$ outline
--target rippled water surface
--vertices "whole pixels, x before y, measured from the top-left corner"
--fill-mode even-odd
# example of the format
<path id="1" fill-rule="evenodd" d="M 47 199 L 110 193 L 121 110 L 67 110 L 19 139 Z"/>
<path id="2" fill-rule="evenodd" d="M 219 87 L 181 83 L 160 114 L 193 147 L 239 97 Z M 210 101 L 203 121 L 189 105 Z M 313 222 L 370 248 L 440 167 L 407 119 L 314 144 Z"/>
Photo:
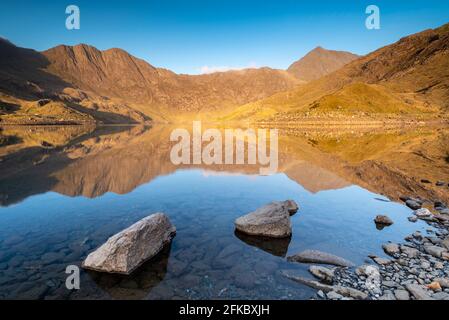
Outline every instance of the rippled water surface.
<path id="1" fill-rule="evenodd" d="M 249 167 L 177 167 L 169 163 L 168 130 L 157 128 L 126 128 L 110 130 L 91 129 L 87 132 L 42 133 L 38 131 L 23 133 L 5 130 L 2 134 L 19 136 L 19 143 L 2 146 L 0 186 L 0 298 L 91 299 L 165 299 L 183 298 L 194 299 L 222 298 L 255 299 L 308 299 L 314 296 L 314 291 L 284 278 L 280 270 L 295 270 L 306 275 L 308 266 L 287 262 L 285 257 L 305 249 L 318 249 L 339 255 L 361 265 L 371 253 L 383 255 L 381 245 L 387 241 L 399 241 L 412 232 L 426 228 L 423 223 L 412 224 L 407 219 L 411 211 L 394 198 L 418 186 L 400 179 L 420 180 L 421 174 L 412 177 L 400 164 L 393 163 L 389 154 L 403 151 L 412 158 L 406 160 L 411 168 L 425 168 L 428 163 L 417 163 L 413 154 L 417 139 L 426 139 L 427 149 L 434 142 L 433 152 L 423 150 L 430 157 L 444 149 L 445 131 L 430 130 L 430 134 L 395 132 L 394 137 L 406 135 L 392 145 L 389 136 L 374 139 L 372 134 L 351 139 L 356 145 L 343 145 L 347 136 L 317 135 L 310 137 L 310 133 L 283 133 L 280 139 L 280 159 L 279 172 L 271 176 L 259 176 L 256 169 Z M 81 271 L 81 288 L 78 292 L 65 289 L 66 265 L 80 265 L 87 255 L 113 235 L 144 217 L 154 212 L 165 212 L 178 230 L 171 246 L 129 277 Z M 269 240 L 245 236 L 235 232 L 233 223 L 236 218 L 272 201 L 294 199 L 300 206 L 300 211 L 292 218 L 293 234 L 291 239 Z M 379 214 L 388 214 L 396 223 L 392 226 L 379 231 L 372 220 Z M 43 148 L 37 144 L 50 140 L 53 148 Z M 445 177 L 445 169 L 439 169 L 433 174 Z M 444 188 L 433 191 L 445 195 L 448 191 Z M 415 143 L 407 149 L 412 138 Z"/>

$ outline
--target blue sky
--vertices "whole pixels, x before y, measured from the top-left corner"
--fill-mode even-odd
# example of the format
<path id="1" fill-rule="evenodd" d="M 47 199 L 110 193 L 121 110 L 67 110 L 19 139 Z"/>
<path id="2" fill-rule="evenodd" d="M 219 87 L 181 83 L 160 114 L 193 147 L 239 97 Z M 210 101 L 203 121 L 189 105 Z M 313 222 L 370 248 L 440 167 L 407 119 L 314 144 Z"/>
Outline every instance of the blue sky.
<path id="1" fill-rule="evenodd" d="M 253 0 L 166 0 L 150 1 L 129 0 L 89 1 L 80 0 L 60 1 L 53 0 L 27 1 L 0 1 L 0 35 L 20 46 L 43 50 L 59 44 L 70 44 L 86 43 L 101 49 L 120 47 L 138 57 L 146 60 L 155 66 L 167 68 L 179 73 L 198 73 L 208 68 L 212 70 L 217 67 L 238 68 L 249 66 L 268 66 L 276 68 L 286 68 L 293 62 L 318 45 L 330 49 L 351 51 L 358 54 L 366 54 L 380 47 L 391 43 L 406 35 L 449 22 L 449 0 L 428 0 L 424 1 L 410 0 L 339 0 L 330 1 L 279 0 L 275 1 Z M 367 30 L 365 26 L 365 8 L 371 4 L 379 5 L 381 12 L 381 30 Z M 81 11 L 81 29 L 69 31 L 65 27 L 65 8 L 71 4 L 78 5 Z"/>

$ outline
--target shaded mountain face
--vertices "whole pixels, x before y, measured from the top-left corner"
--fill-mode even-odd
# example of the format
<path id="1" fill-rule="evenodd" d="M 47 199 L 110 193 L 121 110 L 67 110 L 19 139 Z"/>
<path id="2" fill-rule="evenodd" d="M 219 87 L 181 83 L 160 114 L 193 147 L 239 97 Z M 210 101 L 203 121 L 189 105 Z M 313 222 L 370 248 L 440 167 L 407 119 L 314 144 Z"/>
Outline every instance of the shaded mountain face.
<path id="1" fill-rule="evenodd" d="M 240 107 L 227 117 L 231 119 L 241 119 L 245 118 L 279 120 L 295 120 L 316 115 L 327 116 L 330 111 L 346 116 L 360 113 L 383 114 L 393 114 L 400 115 L 404 113 L 415 114 L 446 112 L 449 108 L 449 24 L 436 29 L 429 30 L 403 38 L 397 42 L 351 62 L 340 69 L 317 80 L 312 81 L 293 90 L 284 93 L 280 93 L 266 99 Z M 363 106 L 364 110 L 357 107 Z"/>
<path id="2" fill-rule="evenodd" d="M 302 58 L 291 65 L 287 71 L 300 80 L 305 81 L 310 81 L 318 79 L 335 71 L 352 61 L 360 57 L 359 56 L 348 52 L 341 51 L 327 50 L 321 47 L 317 47 Z"/>

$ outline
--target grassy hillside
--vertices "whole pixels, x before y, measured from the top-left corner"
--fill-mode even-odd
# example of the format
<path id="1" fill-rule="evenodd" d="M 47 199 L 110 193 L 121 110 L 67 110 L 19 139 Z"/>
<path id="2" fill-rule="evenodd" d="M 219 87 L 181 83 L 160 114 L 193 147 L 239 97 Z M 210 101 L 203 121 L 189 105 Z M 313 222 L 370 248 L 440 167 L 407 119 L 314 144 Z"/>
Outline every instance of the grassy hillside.
<path id="1" fill-rule="evenodd" d="M 399 115 L 405 113 L 430 113 L 434 112 L 447 113 L 449 106 L 449 24 L 434 30 L 429 30 L 404 38 L 393 44 L 380 49 L 366 56 L 352 62 L 334 73 L 303 85 L 299 85 L 296 89 L 280 93 L 259 101 L 242 106 L 220 119 L 225 120 L 256 120 L 291 119 L 295 117 L 307 116 L 311 112 L 334 112 L 342 115 L 363 113 L 378 114 L 392 113 Z"/>

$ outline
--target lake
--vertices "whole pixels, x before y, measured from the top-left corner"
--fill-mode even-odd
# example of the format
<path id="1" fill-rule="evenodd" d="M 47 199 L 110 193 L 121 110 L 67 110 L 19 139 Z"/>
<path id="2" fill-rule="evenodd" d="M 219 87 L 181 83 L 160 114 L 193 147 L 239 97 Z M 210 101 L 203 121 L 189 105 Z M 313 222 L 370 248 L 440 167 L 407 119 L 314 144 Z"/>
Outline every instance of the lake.
<path id="1" fill-rule="evenodd" d="M 381 245 L 388 241 L 400 242 L 407 235 L 417 230 L 424 232 L 430 227 L 422 222 L 412 223 L 407 220 L 412 211 L 401 203 L 399 196 L 406 195 L 447 201 L 449 196 L 449 129 L 442 127 L 357 128 L 313 126 L 279 128 L 279 165 L 277 173 L 267 176 L 259 175 L 259 165 L 174 165 L 170 160 L 172 126 L 130 126 L 96 127 L 3 127 L 0 135 L 0 299 L 309 299 L 315 297 L 315 291 L 283 277 L 281 271 L 289 269 L 308 277 L 308 265 L 287 262 L 286 257 L 306 249 L 317 249 L 335 254 L 362 265 L 370 254 L 384 255 Z M 81 270 L 81 290 L 69 291 L 65 286 L 67 265 L 80 265 L 87 255 L 113 235 L 143 218 L 155 212 L 165 212 L 177 229 L 177 234 L 170 246 L 140 268 L 131 276 L 111 275 Z M 301 208 L 292 218 L 293 236 L 289 239 L 270 240 L 246 236 L 235 231 L 233 220 L 268 203 L 288 199 L 295 200 Z M 395 221 L 393 226 L 379 230 L 373 221 L 378 214 L 386 214 Z M 436 181 L 445 181 L 445 186 L 436 186 Z M 432 183 L 422 183 L 423 178 Z"/>

